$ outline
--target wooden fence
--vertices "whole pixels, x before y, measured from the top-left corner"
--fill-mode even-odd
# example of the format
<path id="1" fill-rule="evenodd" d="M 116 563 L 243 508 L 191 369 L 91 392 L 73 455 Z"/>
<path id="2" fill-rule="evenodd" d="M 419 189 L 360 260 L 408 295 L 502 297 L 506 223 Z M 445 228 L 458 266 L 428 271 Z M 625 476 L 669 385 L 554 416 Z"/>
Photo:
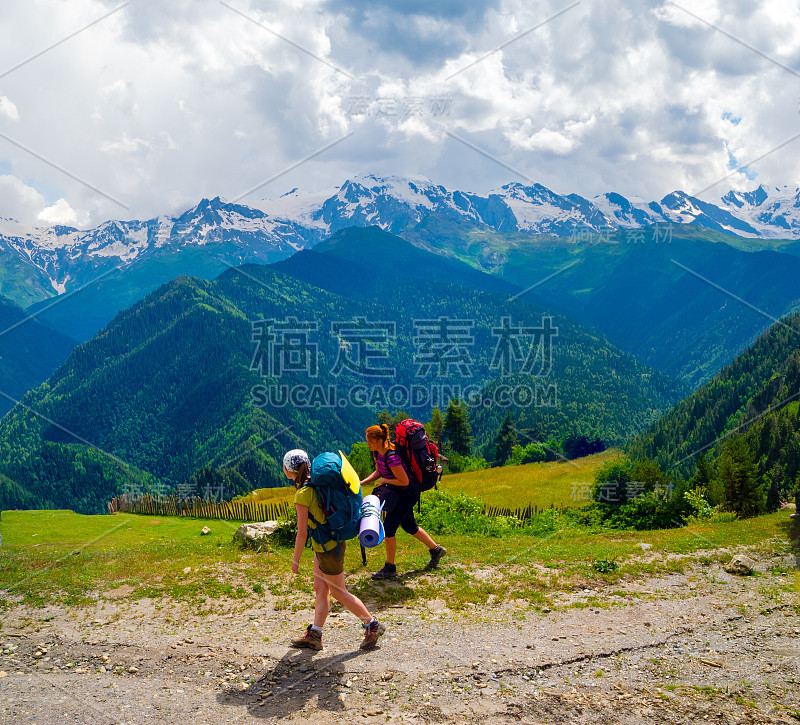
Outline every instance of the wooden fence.
<path id="1" fill-rule="evenodd" d="M 150 515 L 173 516 L 182 516 L 206 519 L 221 519 L 245 522 L 253 522 L 282 519 L 287 517 L 290 510 L 290 502 L 248 502 L 240 501 L 218 502 L 212 499 L 202 499 L 198 497 L 178 499 L 174 495 L 169 497 L 147 494 L 136 496 L 124 494 L 111 500 L 108 504 L 109 513 L 123 512 Z M 504 516 L 523 521 L 529 520 L 534 516 L 548 509 L 563 510 L 563 506 L 552 505 L 548 507 L 527 506 L 515 508 L 496 506 L 484 506 L 483 513 L 492 517 Z"/>
<path id="2" fill-rule="evenodd" d="M 253 522 L 282 519 L 288 515 L 290 503 L 286 502 L 251 502 L 237 501 L 219 502 L 212 499 L 202 499 L 198 497 L 186 498 L 168 497 L 147 494 L 135 496 L 124 494 L 112 499 L 108 504 L 109 513 L 121 512 L 151 515 L 191 517 L 206 519 L 221 519 L 245 522 Z"/>
<path id="3" fill-rule="evenodd" d="M 548 507 L 544 507 L 540 508 L 534 505 L 529 505 L 526 507 L 520 507 L 513 509 L 509 507 L 493 506 L 484 506 L 483 513 L 491 517 L 496 517 L 501 516 L 515 518 L 521 521 L 525 521 L 529 520 L 535 515 L 542 513 L 548 509 L 553 510 L 563 511 L 565 507 L 552 504 Z"/>

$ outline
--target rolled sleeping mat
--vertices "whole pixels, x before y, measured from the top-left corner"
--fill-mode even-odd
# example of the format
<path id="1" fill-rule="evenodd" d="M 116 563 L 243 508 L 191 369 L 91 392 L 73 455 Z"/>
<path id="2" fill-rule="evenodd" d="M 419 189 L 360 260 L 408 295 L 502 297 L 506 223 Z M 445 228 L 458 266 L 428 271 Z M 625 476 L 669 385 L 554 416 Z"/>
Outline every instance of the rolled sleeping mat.
<path id="1" fill-rule="evenodd" d="M 374 495 L 369 495 L 363 498 L 362 509 L 362 515 L 359 532 L 359 541 L 364 547 L 373 548 L 379 545 L 384 540 L 384 528 L 381 519 L 381 511 L 383 505 L 378 497 Z"/>

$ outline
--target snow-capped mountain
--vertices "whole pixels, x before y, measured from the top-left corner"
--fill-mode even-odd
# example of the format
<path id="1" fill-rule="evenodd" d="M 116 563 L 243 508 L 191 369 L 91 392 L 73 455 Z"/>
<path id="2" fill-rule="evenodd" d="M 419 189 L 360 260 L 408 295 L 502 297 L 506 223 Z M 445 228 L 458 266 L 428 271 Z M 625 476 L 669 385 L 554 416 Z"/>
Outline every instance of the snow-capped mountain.
<path id="1" fill-rule="evenodd" d="M 755 236 L 766 237 L 800 238 L 800 187 L 793 188 L 786 186 L 769 188 L 763 185 L 749 192 L 730 191 L 721 198 L 722 203 L 732 214 L 746 222 L 756 232 Z"/>
<path id="2" fill-rule="evenodd" d="M 467 220 L 503 232 L 518 232 L 569 237 L 577 232 L 599 232 L 622 228 L 643 227 L 658 223 L 693 224 L 725 233 L 750 238 L 800 238 L 800 188 L 790 194 L 788 188 L 768 190 L 764 187 L 745 193 L 730 191 L 716 205 L 677 190 L 657 201 L 629 198 L 614 192 L 599 195 L 590 200 L 575 194 L 561 195 L 540 184 L 511 183 L 485 195 L 459 190 L 451 191 L 424 178 L 382 177 L 366 174 L 346 181 L 340 188 L 310 195 L 295 189 L 280 198 L 261 201 L 258 207 L 272 216 L 330 233 L 347 226 L 377 225 L 394 232 L 401 231 L 433 214 Z"/>
<path id="3" fill-rule="evenodd" d="M 320 230 L 311 229 L 292 221 L 277 219 L 256 208 L 224 202 L 218 197 L 212 200 L 206 199 L 177 217 L 159 217 L 144 221 L 106 221 L 94 229 L 80 230 L 71 227 L 27 228 L 13 220 L 5 219 L 0 224 L 0 250 L 17 256 L 47 278 L 54 291 L 59 294 L 87 283 L 105 269 L 134 264 L 154 255 L 174 253 L 186 249 L 225 245 L 241 252 L 239 256 L 233 250 L 231 262 L 252 258 L 272 261 L 318 242 L 323 236 Z"/>
<path id="4" fill-rule="evenodd" d="M 214 255 L 227 265 L 251 261 L 273 261 L 313 245 L 331 233 L 348 226 L 377 225 L 397 234 L 433 216 L 502 232 L 569 237 L 577 233 L 641 227 L 668 222 L 695 225 L 742 237 L 770 239 L 800 239 L 800 189 L 760 187 L 750 192 L 729 191 L 716 205 L 676 190 L 657 202 L 608 193 L 588 199 L 575 194 L 561 195 L 540 184 L 509 183 L 487 195 L 448 189 L 423 177 L 384 177 L 362 174 L 344 182 L 340 187 L 313 193 L 295 189 L 275 199 L 265 199 L 251 206 L 226 202 L 220 198 L 206 199 L 177 217 L 158 217 L 144 221 L 106 221 L 94 229 L 80 230 L 69 227 L 28 228 L 12 220 L 0 219 L 0 266 L 9 258 L 34 270 L 42 285 L 58 295 L 87 283 L 110 268 L 134 266 L 154 257 L 187 252 Z"/>

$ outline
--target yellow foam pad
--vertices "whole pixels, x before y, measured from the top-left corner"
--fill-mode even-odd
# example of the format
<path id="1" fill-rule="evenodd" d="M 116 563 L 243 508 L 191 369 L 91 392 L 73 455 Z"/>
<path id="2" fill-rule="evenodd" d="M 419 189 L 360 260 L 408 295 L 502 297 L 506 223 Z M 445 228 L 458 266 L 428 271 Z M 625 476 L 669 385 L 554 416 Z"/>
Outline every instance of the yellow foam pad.
<path id="1" fill-rule="evenodd" d="M 342 462 L 341 473 L 343 478 L 352 492 L 355 494 L 359 493 L 361 489 L 360 480 L 359 476 L 341 450 L 339 452 Z"/>

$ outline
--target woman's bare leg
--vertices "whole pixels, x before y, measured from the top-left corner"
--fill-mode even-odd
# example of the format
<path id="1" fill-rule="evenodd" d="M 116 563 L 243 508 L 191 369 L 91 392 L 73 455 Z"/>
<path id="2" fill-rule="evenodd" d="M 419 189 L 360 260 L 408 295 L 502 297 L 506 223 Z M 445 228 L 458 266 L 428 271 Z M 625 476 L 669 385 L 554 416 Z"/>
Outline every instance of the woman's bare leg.
<path id="1" fill-rule="evenodd" d="M 396 552 L 397 546 L 396 541 L 396 537 L 385 537 L 384 541 L 386 546 L 386 559 L 387 563 L 391 564 L 395 564 Z"/>
<path id="2" fill-rule="evenodd" d="M 324 576 L 327 587 L 333 597 L 365 624 L 367 624 L 374 619 L 361 600 L 346 589 L 344 578 L 344 573 L 336 575 L 321 574 Z"/>
<path id="3" fill-rule="evenodd" d="M 329 607 L 330 589 L 324 575 L 319 567 L 316 555 L 314 557 L 314 586 L 315 596 L 314 625 L 320 628 L 324 626 L 329 613 Z"/>
<path id="4" fill-rule="evenodd" d="M 428 549 L 434 549 L 437 545 L 427 532 L 423 529 L 419 528 L 417 532 L 412 536 L 427 546 Z"/>

